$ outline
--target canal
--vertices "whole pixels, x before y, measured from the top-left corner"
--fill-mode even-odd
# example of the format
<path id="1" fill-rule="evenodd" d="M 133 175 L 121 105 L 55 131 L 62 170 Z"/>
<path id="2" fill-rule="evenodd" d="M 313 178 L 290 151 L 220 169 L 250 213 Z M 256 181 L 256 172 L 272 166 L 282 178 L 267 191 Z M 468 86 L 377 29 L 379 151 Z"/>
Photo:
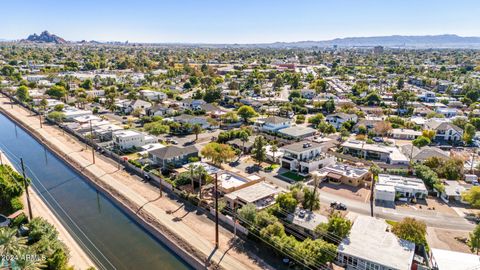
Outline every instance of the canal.
<path id="1" fill-rule="evenodd" d="M 31 178 L 33 187 L 39 194 L 67 229 L 97 265 L 98 269 L 191 269 L 186 263 L 119 209 L 113 203 L 85 181 L 82 177 L 46 149 L 27 133 L 0 113 L 0 148 L 20 172 L 19 159 L 23 158 L 26 168 L 27 177 Z"/>

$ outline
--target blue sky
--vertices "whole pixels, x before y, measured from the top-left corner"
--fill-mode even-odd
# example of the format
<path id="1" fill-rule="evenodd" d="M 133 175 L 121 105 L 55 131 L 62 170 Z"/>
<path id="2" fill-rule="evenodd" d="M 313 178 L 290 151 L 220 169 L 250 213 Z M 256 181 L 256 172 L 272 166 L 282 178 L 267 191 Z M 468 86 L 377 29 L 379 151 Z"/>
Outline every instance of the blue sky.
<path id="1" fill-rule="evenodd" d="M 218 43 L 257 43 L 281 41 L 322 40 L 340 37 L 392 35 L 457 34 L 463 36 L 480 36 L 480 1 L 476 0 L 172 0 L 168 1 L 160 0 L 75 0 L 17 0 L 0 2 L 0 39 L 21 39 L 32 33 L 47 30 L 69 40 L 85 40 L 145 42 L 195 42 Z"/>

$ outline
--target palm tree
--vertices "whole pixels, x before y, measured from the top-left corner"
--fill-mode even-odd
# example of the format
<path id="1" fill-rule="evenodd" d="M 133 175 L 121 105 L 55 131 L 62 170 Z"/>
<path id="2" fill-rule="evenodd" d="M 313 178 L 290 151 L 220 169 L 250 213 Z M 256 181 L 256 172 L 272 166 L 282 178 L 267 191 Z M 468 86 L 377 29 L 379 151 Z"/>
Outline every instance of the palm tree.
<path id="1" fill-rule="evenodd" d="M 276 144 L 274 144 L 270 147 L 272 148 L 270 149 L 273 155 L 273 161 L 275 164 L 275 154 L 278 150 L 278 148 Z"/>
<path id="2" fill-rule="evenodd" d="M 192 130 L 196 137 L 195 140 L 196 141 L 198 140 L 198 136 L 202 131 L 202 126 L 199 124 L 195 124 L 194 126 L 193 124 Z"/>
<path id="3" fill-rule="evenodd" d="M 19 255 L 18 258 L 15 263 L 17 268 L 21 270 L 40 270 L 45 268 L 46 266 L 45 261 L 41 260 L 40 257 L 32 257 L 28 255 L 31 254 L 35 254 L 34 252 L 27 248 L 22 250 Z"/>
<path id="4" fill-rule="evenodd" d="M 2 255 L 3 256 L 18 255 L 19 251 L 25 247 L 26 247 L 26 238 L 24 237 L 18 237 L 16 236 L 17 232 L 17 230 L 13 228 L 0 228 L 0 251 Z M 9 269 L 10 267 L 11 261 L 9 258 L 7 262 L 8 264 Z"/>

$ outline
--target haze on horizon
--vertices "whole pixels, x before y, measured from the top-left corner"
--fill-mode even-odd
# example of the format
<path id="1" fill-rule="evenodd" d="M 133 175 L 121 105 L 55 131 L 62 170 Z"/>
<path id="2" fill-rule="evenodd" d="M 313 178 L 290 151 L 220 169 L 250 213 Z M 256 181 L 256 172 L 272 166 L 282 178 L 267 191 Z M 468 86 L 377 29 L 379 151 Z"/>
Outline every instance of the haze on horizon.
<path id="1" fill-rule="evenodd" d="M 167 1 L 140 0 L 134 1 L 117 0 L 65 2 L 50 0 L 27 0 L 3 2 L 0 23 L 0 39 L 16 40 L 26 38 L 28 35 L 46 30 L 68 40 L 124 41 L 154 43 L 254 43 L 287 42 L 311 40 L 326 40 L 345 37 L 397 35 L 429 35 L 452 34 L 463 36 L 480 36 L 480 5 L 477 1 L 461 0 L 452 1 L 444 0 L 326 0 L 318 1 L 300 0 L 296 1 L 282 0 L 240 0 L 231 1 L 211 0 L 201 1 L 189 0 Z"/>

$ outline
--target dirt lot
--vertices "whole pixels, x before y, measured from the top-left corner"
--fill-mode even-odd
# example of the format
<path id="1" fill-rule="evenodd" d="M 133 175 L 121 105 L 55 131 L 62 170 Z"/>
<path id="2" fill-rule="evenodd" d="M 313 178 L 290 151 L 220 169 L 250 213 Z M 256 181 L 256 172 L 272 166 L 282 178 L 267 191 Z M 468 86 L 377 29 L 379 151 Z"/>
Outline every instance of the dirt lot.
<path id="1" fill-rule="evenodd" d="M 440 199 L 434 197 L 430 197 L 425 200 L 420 201 L 416 203 L 407 203 L 397 202 L 395 207 L 400 208 L 413 209 L 417 211 L 430 212 L 434 211 L 437 212 L 445 214 L 457 215 L 459 214 Z"/>
<path id="2" fill-rule="evenodd" d="M 320 185 L 320 192 L 325 192 L 341 196 L 346 198 L 363 202 L 367 202 L 369 199 L 370 194 L 370 190 L 366 188 L 362 187 L 354 187 L 343 184 L 337 185 L 338 184 L 333 184 L 326 182 L 322 182 Z"/>
<path id="3" fill-rule="evenodd" d="M 468 239 L 468 232 L 464 231 L 447 230 L 443 229 L 429 227 L 427 230 L 427 240 L 431 248 L 447 249 L 449 250 L 461 252 L 470 253 L 470 251 L 467 245 L 461 241 L 460 241 L 455 238 L 462 239 Z"/>

